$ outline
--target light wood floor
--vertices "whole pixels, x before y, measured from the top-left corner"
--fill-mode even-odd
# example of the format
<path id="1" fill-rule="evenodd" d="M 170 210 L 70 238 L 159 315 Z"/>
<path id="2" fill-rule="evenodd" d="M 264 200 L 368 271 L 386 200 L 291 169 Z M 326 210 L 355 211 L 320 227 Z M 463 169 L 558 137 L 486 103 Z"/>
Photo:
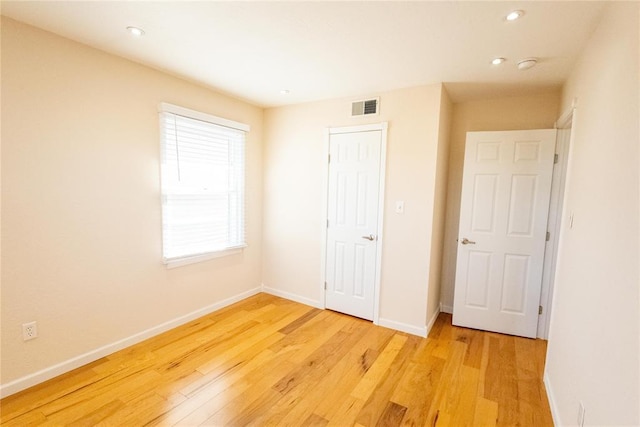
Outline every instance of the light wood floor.
<path id="1" fill-rule="evenodd" d="M 0 401 L 1 425 L 111 425 L 115 426 L 168 425 L 263 426 L 267 425 L 342 426 L 437 426 L 546 426 L 553 425 L 542 380 L 546 342 L 453 327 L 449 315 L 441 314 L 428 338 L 424 339 L 373 325 L 369 322 L 333 312 L 320 310 L 264 294 L 260 294 L 215 313 L 102 359 L 57 378 Z"/>

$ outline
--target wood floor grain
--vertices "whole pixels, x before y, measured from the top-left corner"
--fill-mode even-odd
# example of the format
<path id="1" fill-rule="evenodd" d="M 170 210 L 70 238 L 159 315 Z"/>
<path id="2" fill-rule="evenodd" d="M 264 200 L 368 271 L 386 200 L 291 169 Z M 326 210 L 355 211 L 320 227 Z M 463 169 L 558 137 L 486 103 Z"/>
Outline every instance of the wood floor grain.
<path id="1" fill-rule="evenodd" d="M 1 426 L 49 425 L 100 426 L 273 426 L 553 426 L 542 380 L 546 342 L 453 327 L 450 315 L 441 313 L 427 340 L 373 325 L 369 322 L 330 311 L 323 311 L 265 294 L 260 294 L 0 401 Z"/>

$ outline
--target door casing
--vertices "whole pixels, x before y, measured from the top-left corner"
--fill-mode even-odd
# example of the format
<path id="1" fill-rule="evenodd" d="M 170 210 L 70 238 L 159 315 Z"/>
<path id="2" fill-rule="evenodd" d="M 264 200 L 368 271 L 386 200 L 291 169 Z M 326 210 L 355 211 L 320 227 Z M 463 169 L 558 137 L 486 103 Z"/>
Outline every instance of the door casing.
<path id="1" fill-rule="evenodd" d="M 537 338 L 548 339 L 550 321 L 553 301 L 556 265 L 561 227 L 564 207 L 564 193 L 569 161 L 570 150 L 573 145 L 573 136 L 572 127 L 575 120 L 577 99 L 574 99 L 571 107 L 555 122 L 555 127 L 558 131 L 555 151 L 559 161 L 554 166 L 548 224 L 548 229 L 551 235 L 546 245 L 542 286 L 540 304 L 543 308 L 543 313 L 539 316 Z"/>

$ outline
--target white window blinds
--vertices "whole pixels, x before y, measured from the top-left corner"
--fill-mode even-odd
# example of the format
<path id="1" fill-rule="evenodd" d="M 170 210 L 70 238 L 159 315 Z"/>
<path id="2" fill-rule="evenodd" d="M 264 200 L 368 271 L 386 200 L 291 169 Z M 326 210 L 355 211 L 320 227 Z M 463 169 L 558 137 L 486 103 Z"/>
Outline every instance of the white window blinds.
<path id="1" fill-rule="evenodd" d="M 163 235 L 163 257 L 165 263 L 189 257 L 195 257 L 245 246 L 244 200 L 245 136 L 248 126 L 168 104 L 161 104 L 161 171 Z"/>

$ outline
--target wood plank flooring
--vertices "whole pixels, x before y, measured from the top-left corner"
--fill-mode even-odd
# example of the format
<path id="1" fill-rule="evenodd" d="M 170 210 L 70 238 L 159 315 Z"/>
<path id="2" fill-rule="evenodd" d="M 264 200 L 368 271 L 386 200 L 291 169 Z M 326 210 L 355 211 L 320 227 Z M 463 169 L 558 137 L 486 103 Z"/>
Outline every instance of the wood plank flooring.
<path id="1" fill-rule="evenodd" d="M 450 316 L 441 313 L 427 340 L 373 325 L 368 322 L 330 311 L 323 311 L 265 294 L 260 294 L 0 401 L 0 425 L 5 426 L 43 425 L 102 426 L 193 426 L 200 425 L 225 426 L 553 426 L 542 379 L 546 342 L 453 327 Z"/>

